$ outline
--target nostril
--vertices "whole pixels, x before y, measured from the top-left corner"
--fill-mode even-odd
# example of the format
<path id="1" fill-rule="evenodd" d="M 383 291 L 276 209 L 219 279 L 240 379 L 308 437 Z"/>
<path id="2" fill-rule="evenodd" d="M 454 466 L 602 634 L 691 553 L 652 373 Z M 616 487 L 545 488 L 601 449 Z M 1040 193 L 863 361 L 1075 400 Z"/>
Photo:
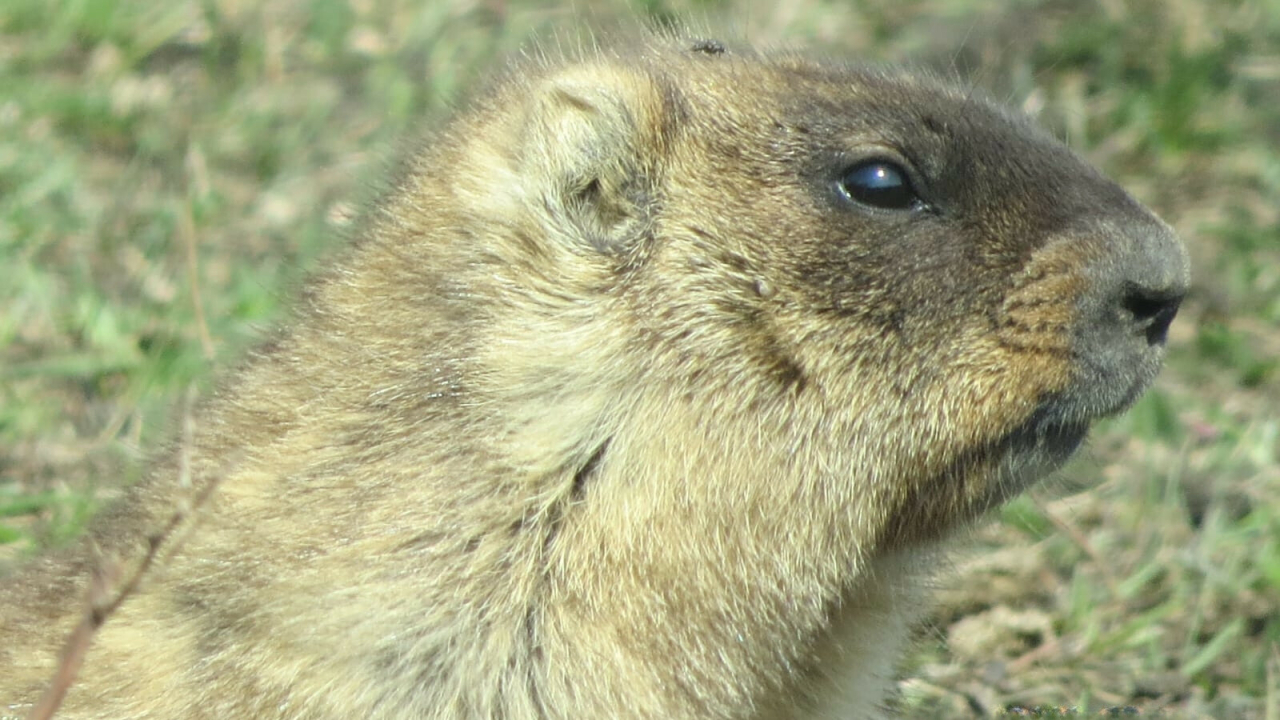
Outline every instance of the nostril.
<path id="1" fill-rule="evenodd" d="M 1149 289 L 1133 287 L 1128 290 L 1122 302 L 1123 308 L 1131 315 L 1134 329 L 1144 334 L 1151 345 L 1161 345 L 1165 343 L 1168 329 L 1176 314 L 1183 296 L 1182 293 L 1153 291 Z"/>

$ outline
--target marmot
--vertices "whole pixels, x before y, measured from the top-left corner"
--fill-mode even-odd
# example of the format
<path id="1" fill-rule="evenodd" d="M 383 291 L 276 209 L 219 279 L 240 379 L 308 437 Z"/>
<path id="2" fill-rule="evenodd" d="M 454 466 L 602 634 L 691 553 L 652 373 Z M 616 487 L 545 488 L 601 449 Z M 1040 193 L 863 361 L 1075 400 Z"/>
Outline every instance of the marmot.
<path id="1" fill-rule="evenodd" d="M 133 558 L 176 505 L 215 482 L 184 533 L 98 635 L 62 713 L 73 718 L 861 718 L 880 714 L 934 548 L 952 532 L 1060 465 L 1079 446 L 1092 420 L 1124 410 L 1151 383 L 1188 277 L 1188 258 L 1169 226 L 1027 119 L 926 75 L 662 36 L 590 50 L 575 58 L 518 60 L 429 141 L 370 214 L 351 250 L 310 283 L 293 320 L 198 413 L 196 431 L 98 521 L 87 543 Z M 49 680 L 62 639 L 82 611 L 88 551 L 38 561 L 0 588 L 0 707 L 21 715 Z"/>

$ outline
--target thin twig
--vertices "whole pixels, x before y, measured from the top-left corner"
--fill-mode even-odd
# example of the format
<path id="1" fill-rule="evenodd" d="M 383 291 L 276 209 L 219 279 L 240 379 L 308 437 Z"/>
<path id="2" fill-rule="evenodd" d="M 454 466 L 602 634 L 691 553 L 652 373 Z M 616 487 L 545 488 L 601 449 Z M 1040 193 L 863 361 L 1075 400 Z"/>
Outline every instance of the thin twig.
<path id="1" fill-rule="evenodd" d="M 170 540 L 191 515 L 205 504 L 226 473 L 220 472 L 213 475 L 189 503 L 180 500 L 176 509 L 161 528 L 146 538 L 147 550 L 132 573 L 120 584 L 121 567 L 118 561 L 104 559 L 95 568 L 90 578 L 86 611 L 64 645 L 51 683 L 29 714 L 27 720 L 50 720 L 58 710 L 75 680 L 95 635 L 105 623 L 137 589 L 167 543 L 172 550 L 180 547 L 183 537 Z M 191 409 L 195 392 L 189 387 L 184 415 L 183 438 L 179 458 L 179 488 L 190 488 L 190 455 L 193 426 Z"/>
<path id="2" fill-rule="evenodd" d="M 185 248 L 187 274 L 196 323 L 204 355 L 207 360 L 212 360 L 215 355 L 215 346 L 207 322 L 203 306 L 199 274 L 197 244 L 193 205 L 195 201 L 193 195 L 202 195 L 208 192 L 203 156 L 195 147 L 189 149 L 187 158 L 188 172 L 192 179 L 193 188 L 179 215 L 178 222 L 178 231 Z"/>
<path id="3" fill-rule="evenodd" d="M 1112 596 L 1117 596 L 1119 591 L 1117 582 L 1110 570 L 1111 564 L 1107 562 L 1097 550 L 1087 536 L 1075 525 L 1069 522 L 1049 508 L 1047 504 L 1039 499 L 1033 500 L 1038 508 L 1056 529 L 1070 539 L 1079 549 L 1085 553 L 1096 568 L 1099 576 Z"/>

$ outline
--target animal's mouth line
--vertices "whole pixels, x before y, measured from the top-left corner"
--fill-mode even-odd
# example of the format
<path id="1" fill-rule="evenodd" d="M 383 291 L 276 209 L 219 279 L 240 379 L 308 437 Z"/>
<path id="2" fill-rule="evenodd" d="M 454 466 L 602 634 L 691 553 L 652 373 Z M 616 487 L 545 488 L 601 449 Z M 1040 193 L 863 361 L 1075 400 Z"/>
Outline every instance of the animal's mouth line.
<path id="1" fill-rule="evenodd" d="M 1093 424 L 1100 420 L 1121 415 L 1131 407 L 1151 385 L 1150 377 L 1143 373 L 1126 381 L 1116 382 L 1117 378 L 1076 379 L 1071 388 L 1063 392 L 1050 394 L 1042 397 L 1035 411 L 1011 432 L 1010 436 L 1024 435 L 1028 438 L 1038 438 L 1040 442 L 1060 443 L 1073 442 L 1077 446 Z"/>
<path id="2" fill-rule="evenodd" d="M 1032 459 L 1058 466 L 1065 462 L 1083 443 L 1093 423 L 1100 418 L 1119 412 L 1123 408 L 1098 413 L 1095 408 L 1074 407 L 1070 400 L 1059 396 L 1045 399 L 1032 414 L 1007 434 L 1003 443 L 1008 451 L 1016 457 Z"/>
<path id="3" fill-rule="evenodd" d="M 1064 457 L 1077 449 L 1087 435 L 1091 422 L 1087 420 L 1072 421 L 1050 418 L 1039 418 L 1034 415 L 1029 420 L 1008 435 L 1009 443 L 1019 449 L 1027 451 L 1046 451 L 1054 455 L 1061 453 Z"/>

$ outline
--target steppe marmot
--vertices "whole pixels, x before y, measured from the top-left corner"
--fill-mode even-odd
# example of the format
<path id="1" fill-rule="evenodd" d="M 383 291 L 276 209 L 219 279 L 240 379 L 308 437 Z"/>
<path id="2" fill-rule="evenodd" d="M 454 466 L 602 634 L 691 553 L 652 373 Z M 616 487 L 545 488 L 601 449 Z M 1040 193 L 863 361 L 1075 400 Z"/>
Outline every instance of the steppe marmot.
<path id="1" fill-rule="evenodd" d="M 193 437 L 96 521 L 91 542 L 120 557 L 135 557 L 179 501 L 216 482 L 180 546 L 167 552 L 99 635 L 62 709 L 71 718 L 861 718 L 880 714 L 932 550 L 953 531 L 1063 463 L 1095 420 L 1128 407 L 1158 372 L 1166 333 L 1188 284 L 1188 258 L 1168 226 L 1054 139 L 1017 115 L 927 76 L 656 36 L 570 59 L 518 60 L 431 139 L 368 217 L 357 243 L 309 286 L 292 321 L 202 408 Z M 37 562 L 0 586 L 0 714 L 21 715 L 49 680 L 61 642 L 81 612 L 90 554 L 82 549 Z"/>

